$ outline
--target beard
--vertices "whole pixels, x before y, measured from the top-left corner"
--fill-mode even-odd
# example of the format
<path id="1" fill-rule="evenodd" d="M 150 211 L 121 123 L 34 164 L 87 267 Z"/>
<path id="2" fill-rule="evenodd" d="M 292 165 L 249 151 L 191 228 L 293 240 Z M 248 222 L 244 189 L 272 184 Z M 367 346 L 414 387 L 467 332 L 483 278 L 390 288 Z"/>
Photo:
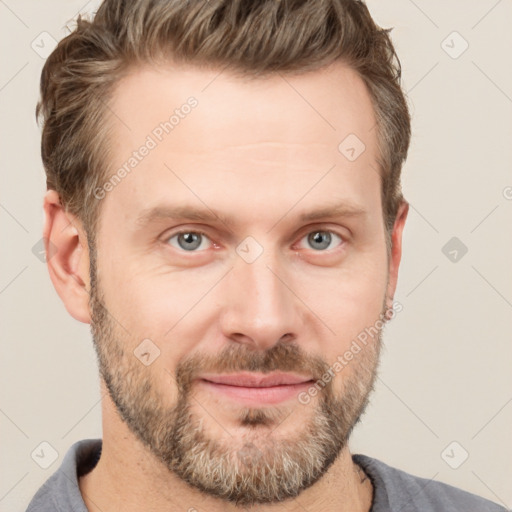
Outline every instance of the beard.
<path id="1" fill-rule="evenodd" d="M 237 428 L 243 427 L 248 432 L 238 437 L 231 436 L 215 437 L 204 428 L 202 416 L 196 412 L 204 409 L 194 396 L 193 380 L 203 373 L 227 373 L 245 371 L 268 373 L 273 371 L 294 372 L 312 376 L 319 383 L 330 367 L 322 358 L 308 355 L 295 343 L 277 343 L 265 352 L 249 348 L 244 344 L 231 344 L 216 356 L 196 354 L 178 361 L 174 376 L 167 372 L 169 382 L 174 377 L 178 395 L 175 403 L 169 405 L 155 381 L 157 375 L 134 356 L 131 338 L 108 313 L 96 272 L 94 254 L 91 250 L 91 328 L 101 376 L 121 418 L 133 433 L 168 470 L 194 488 L 211 496 L 242 506 L 275 503 L 298 496 L 300 492 L 315 484 L 327 471 L 347 444 L 350 434 L 366 408 L 376 377 L 381 341 L 381 331 L 351 361 L 349 370 L 342 368 L 341 391 L 335 392 L 334 379 L 328 380 L 308 404 L 285 405 L 265 408 L 241 407 L 237 410 Z M 296 428 L 292 435 L 278 437 L 278 427 L 290 414 L 298 414 L 300 421 L 295 422 Z"/>

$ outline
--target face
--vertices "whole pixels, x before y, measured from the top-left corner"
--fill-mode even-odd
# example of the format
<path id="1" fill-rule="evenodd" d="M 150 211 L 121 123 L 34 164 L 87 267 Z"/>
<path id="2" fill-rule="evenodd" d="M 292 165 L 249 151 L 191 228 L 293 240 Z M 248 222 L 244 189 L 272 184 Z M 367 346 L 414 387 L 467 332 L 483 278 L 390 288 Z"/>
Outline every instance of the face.
<path id="1" fill-rule="evenodd" d="M 91 254 L 91 324 L 102 376 L 119 414 L 132 431 L 169 470 L 193 486 L 212 495 L 239 504 L 271 503 L 296 496 L 323 476 L 346 445 L 350 432 L 365 408 L 375 378 L 381 335 L 369 336 L 356 353 L 353 342 L 367 329 L 382 322 L 389 296 L 389 272 L 377 164 L 375 119 L 370 99 L 361 80 L 348 67 L 338 64 L 307 75 L 243 80 L 227 73 L 172 66 L 166 69 L 138 68 L 118 84 L 111 105 L 111 159 L 118 176 L 95 191 L 103 209 L 96 239 L 97 252 Z"/>

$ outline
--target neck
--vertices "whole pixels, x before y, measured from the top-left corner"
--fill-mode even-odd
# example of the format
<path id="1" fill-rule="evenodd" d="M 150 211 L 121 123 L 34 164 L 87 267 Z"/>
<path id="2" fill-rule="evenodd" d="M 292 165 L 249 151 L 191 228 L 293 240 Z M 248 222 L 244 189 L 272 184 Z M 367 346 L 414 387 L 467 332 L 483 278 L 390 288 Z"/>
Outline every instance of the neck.
<path id="1" fill-rule="evenodd" d="M 168 470 L 133 434 L 119 417 L 107 394 L 104 399 L 103 408 L 103 443 L 101 457 L 94 469 L 79 479 L 79 487 L 89 512 L 104 512 L 110 510 L 121 509 L 125 512 L 144 510 L 160 511 L 207 510 L 211 512 L 239 512 L 241 508 L 214 497 L 210 497 L 191 487 Z M 311 512 L 368 512 L 371 507 L 373 488 L 370 480 L 353 460 L 347 446 L 323 477 L 293 500 L 288 500 L 286 504 L 258 505 L 243 508 L 249 510 L 280 512 L 281 510 L 291 512 L 307 510 Z"/>

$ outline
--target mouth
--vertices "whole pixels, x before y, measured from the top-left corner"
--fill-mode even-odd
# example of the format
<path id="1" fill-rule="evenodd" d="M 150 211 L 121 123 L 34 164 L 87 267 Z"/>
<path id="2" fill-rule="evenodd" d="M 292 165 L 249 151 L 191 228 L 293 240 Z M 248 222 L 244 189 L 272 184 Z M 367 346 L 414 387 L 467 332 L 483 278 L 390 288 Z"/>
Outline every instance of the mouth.
<path id="1" fill-rule="evenodd" d="M 303 376 L 287 373 L 261 374 L 252 372 L 248 373 L 226 374 L 212 374 L 202 375 L 197 382 L 210 392 L 222 397 L 251 405 L 268 405 L 280 403 L 297 397 L 299 393 L 305 390 L 315 382 L 310 376 Z"/>

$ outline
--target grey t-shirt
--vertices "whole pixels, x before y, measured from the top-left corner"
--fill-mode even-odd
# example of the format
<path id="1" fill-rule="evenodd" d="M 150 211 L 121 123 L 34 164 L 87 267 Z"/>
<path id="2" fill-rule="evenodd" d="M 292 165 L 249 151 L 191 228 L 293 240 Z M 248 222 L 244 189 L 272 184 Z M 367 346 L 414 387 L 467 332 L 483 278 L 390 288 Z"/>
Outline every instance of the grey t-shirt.
<path id="1" fill-rule="evenodd" d="M 414 476 L 403 471 L 393 468 L 378 460 L 364 455 L 356 454 L 352 458 L 365 472 L 373 483 L 374 492 L 371 512 L 461 512 L 507 512 L 505 508 L 480 497 L 446 484 Z M 97 463 L 101 455 L 102 439 L 88 439 L 77 442 L 68 450 L 60 467 L 43 485 L 34 496 L 25 512 L 88 512 L 78 487 L 78 477 L 89 472 Z"/>

